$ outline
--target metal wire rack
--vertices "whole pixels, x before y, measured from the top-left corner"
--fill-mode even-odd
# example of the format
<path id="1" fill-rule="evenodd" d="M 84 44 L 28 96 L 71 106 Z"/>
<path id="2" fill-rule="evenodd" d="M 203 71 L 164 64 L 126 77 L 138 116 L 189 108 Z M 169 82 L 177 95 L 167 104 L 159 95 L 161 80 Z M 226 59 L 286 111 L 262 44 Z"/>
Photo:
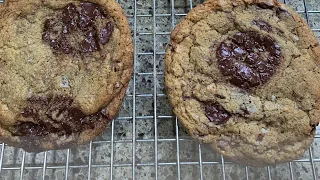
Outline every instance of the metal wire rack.
<path id="1" fill-rule="evenodd" d="M 169 41 L 170 32 L 179 21 L 194 7 L 202 1 L 195 0 L 118 0 L 126 13 L 131 25 L 135 48 L 135 70 L 123 107 L 118 116 L 106 130 L 104 134 L 88 144 L 74 149 L 51 151 L 36 154 L 30 153 L 1 144 L 0 149 L 0 179 L 40 179 L 44 180 L 55 179 L 130 179 L 134 180 L 147 179 L 166 179 L 170 180 L 181 179 L 266 179 L 320 179 L 320 128 L 317 129 L 317 135 L 313 144 L 301 159 L 285 164 L 272 167 L 260 168 L 254 168 L 237 165 L 230 162 L 220 155 L 213 153 L 205 145 L 201 145 L 189 138 L 180 126 L 170 107 L 167 102 L 163 84 L 164 50 Z M 320 0 L 283 0 L 283 2 L 291 6 L 306 19 L 316 35 L 320 36 Z"/>

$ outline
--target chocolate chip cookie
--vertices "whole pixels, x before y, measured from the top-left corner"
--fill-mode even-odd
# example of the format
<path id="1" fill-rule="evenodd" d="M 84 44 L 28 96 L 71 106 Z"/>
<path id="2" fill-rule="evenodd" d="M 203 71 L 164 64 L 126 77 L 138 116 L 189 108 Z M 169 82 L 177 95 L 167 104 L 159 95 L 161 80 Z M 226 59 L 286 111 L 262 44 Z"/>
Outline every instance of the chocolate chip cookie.
<path id="1" fill-rule="evenodd" d="M 30 0 L 19 1 L 7 0 L 0 7 L 0 83 L 0 141 L 16 147 L 20 147 L 28 151 L 41 151 L 73 147 L 87 142 L 103 132 L 108 123 L 115 117 L 120 107 L 133 71 L 133 45 L 129 25 L 125 15 L 119 4 L 112 0 L 69 1 L 61 0 L 50 1 Z"/>
<path id="2" fill-rule="evenodd" d="M 320 47 L 317 39 L 303 19 L 295 12 L 283 4 L 273 0 L 209 0 L 190 11 L 186 17 L 175 27 L 171 37 L 171 43 L 166 52 L 166 71 L 165 78 L 168 97 L 176 115 L 192 137 L 197 139 L 204 143 L 210 143 L 213 149 L 235 162 L 252 166 L 264 166 L 291 161 L 301 156 L 314 140 L 316 127 L 319 123 L 320 107 Z"/>

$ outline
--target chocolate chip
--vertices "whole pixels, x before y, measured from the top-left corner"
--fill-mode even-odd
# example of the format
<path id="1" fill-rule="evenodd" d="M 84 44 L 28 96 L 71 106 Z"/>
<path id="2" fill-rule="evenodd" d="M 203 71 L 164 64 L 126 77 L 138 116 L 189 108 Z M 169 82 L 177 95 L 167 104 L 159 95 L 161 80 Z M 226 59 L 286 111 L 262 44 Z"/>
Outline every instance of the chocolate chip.
<path id="1" fill-rule="evenodd" d="M 263 142 L 263 139 L 265 135 L 266 134 L 261 133 L 260 135 L 259 133 L 256 140 L 261 142 L 262 140 Z"/>
<path id="2" fill-rule="evenodd" d="M 205 113 L 210 122 L 212 122 L 217 125 L 225 124 L 231 116 L 231 114 L 225 110 L 222 106 L 217 103 L 209 103 L 205 104 Z"/>
<path id="3" fill-rule="evenodd" d="M 265 31 L 268 32 L 272 31 L 272 26 L 268 23 L 266 21 L 260 20 L 253 20 L 252 23 L 260 28 L 260 29 Z"/>
<path id="4" fill-rule="evenodd" d="M 222 95 L 218 94 L 214 94 L 214 96 L 220 99 L 226 99 L 226 97 Z"/>
<path id="5" fill-rule="evenodd" d="M 233 37 L 222 42 L 219 46 L 216 51 L 216 56 L 218 60 L 219 69 L 223 75 L 227 76 L 230 83 L 239 87 L 248 89 L 249 88 L 261 85 L 267 82 L 270 78 L 276 71 L 276 67 L 280 64 L 281 56 L 281 51 L 280 47 L 275 40 L 271 37 L 267 35 L 262 35 L 255 32 L 252 31 L 248 32 L 242 32 L 236 33 Z"/>
<path id="6" fill-rule="evenodd" d="M 100 43 L 104 45 L 109 42 L 110 39 L 112 35 L 114 28 L 114 24 L 112 22 L 108 22 L 105 28 L 102 28 L 99 35 Z"/>
<path id="7" fill-rule="evenodd" d="M 257 6 L 263 9 L 273 9 L 274 5 L 270 3 L 266 2 L 259 2 L 258 1 Z"/>

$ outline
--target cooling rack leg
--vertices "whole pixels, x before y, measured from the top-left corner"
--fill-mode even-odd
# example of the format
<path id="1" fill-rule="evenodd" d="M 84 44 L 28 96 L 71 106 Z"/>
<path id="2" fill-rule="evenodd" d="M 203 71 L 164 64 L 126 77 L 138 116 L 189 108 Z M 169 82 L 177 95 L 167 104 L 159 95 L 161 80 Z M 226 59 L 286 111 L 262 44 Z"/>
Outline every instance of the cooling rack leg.
<path id="1" fill-rule="evenodd" d="M 70 149 L 67 149 L 66 165 L 65 168 L 65 180 L 68 180 L 69 166 L 70 151 Z"/>
<path id="2" fill-rule="evenodd" d="M 175 125 L 176 133 L 176 144 L 177 156 L 176 154 L 177 158 L 176 156 L 177 160 L 177 179 L 179 180 L 181 179 L 180 168 L 181 164 L 180 166 L 180 155 L 179 140 L 179 129 L 178 120 L 176 117 L 175 119 L 176 123 L 175 121 L 176 127 Z"/>
<path id="3" fill-rule="evenodd" d="M 290 175 L 290 179 L 293 180 L 294 180 L 293 172 L 292 167 L 292 162 L 289 162 Z"/>
<path id="4" fill-rule="evenodd" d="M 47 163 L 47 152 L 48 151 L 44 152 L 43 162 L 42 175 L 42 180 L 45 180 L 46 171 Z"/>
<path id="5" fill-rule="evenodd" d="M 154 152 L 155 158 L 154 156 L 155 175 L 155 179 L 158 180 L 158 136 L 157 117 L 157 77 L 156 58 L 156 0 L 153 0 L 153 84 L 154 82 L 153 87 L 154 87 L 153 92 L 154 110 L 154 134 L 155 132 L 154 139 L 155 139 L 154 144 Z"/>
<path id="6" fill-rule="evenodd" d="M 312 171 L 313 179 L 316 180 L 317 178 L 315 170 L 314 162 L 313 158 L 312 147 L 309 148 L 310 161 L 312 169 Z"/>
<path id="7" fill-rule="evenodd" d="M 199 144 L 199 161 L 200 175 L 200 180 L 203 180 L 203 170 L 202 161 L 202 157 L 201 144 Z"/>
<path id="8" fill-rule="evenodd" d="M 309 22 L 309 14 L 307 5 L 306 0 L 303 0 L 304 6 L 304 10 L 306 14 L 306 20 L 309 25 L 310 25 Z"/>
<path id="9" fill-rule="evenodd" d="M 23 175 L 24 171 L 25 161 L 26 152 L 24 151 L 23 150 L 22 163 L 21 161 L 20 175 L 20 180 L 23 180 L 23 177 L 24 173 Z"/>
<path id="10" fill-rule="evenodd" d="M 114 159 L 114 121 L 116 120 L 113 120 L 112 123 L 112 130 L 111 134 L 112 132 L 111 139 L 111 150 L 110 165 L 110 180 L 114 179 L 113 178 L 113 169 L 114 161 L 113 163 Z"/>
<path id="11" fill-rule="evenodd" d="M 225 164 L 223 155 L 221 155 L 221 159 L 222 169 L 223 180 L 226 180 L 225 168 Z"/>
<path id="12" fill-rule="evenodd" d="M 90 180 L 91 180 L 91 170 L 92 166 L 91 168 L 92 162 L 92 141 L 90 141 L 89 147 L 89 151 L 88 166 L 88 175 L 87 179 Z"/>
<path id="13" fill-rule="evenodd" d="M 246 180 L 249 180 L 248 167 L 246 166 L 245 168 Z"/>
<path id="14" fill-rule="evenodd" d="M 133 21 L 134 27 L 133 37 L 134 49 L 134 64 L 133 83 L 133 100 L 132 98 L 133 104 L 132 114 L 133 118 L 133 127 L 132 135 L 133 139 L 132 144 L 133 142 L 132 153 L 132 179 L 135 180 L 135 164 L 136 158 L 135 160 L 136 152 L 136 130 L 136 70 L 137 52 L 137 46 L 136 48 L 137 40 L 137 4 L 136 0 L 134 2 L 134 23 Z"/>
<path id="15" fill-rule="evenodd" d="M 268 179 L 271 180 L 271 173 L 270 168 L 271 167 L 267 166 L 268 175 Z"/>
<path id="16" fill-rule="evenodd" d="M 5 145 L 6 144 L 2 143 L 1 148 L 0 162 L 0 174 L 1 176 L 2 168 L 3 159 L 4 155 Z"/>

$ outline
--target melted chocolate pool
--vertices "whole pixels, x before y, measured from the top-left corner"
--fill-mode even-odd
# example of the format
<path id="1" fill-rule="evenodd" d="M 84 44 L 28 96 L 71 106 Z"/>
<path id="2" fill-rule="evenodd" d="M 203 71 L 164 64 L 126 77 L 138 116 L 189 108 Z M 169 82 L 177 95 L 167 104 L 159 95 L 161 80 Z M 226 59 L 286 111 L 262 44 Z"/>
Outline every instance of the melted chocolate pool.
<path id="1" fill-rule="evenodd" d="M 21 110 L 21 114 L 25 121 L 19 121 L 15 126 L 14 130 L 13 135 L 18 136 L 45 136 L 51 133 L 56 134 L 60 136 L 65 135 L 70 135 L 74 133 L 79 133 L 86 129 L 94 129 L 96 124 L 106 122 L 110 120 L 104 113 L 104 111 L 101 111 L 95 114 L 87 116 L 79 109 L 72 106 L 73 100 L 71 97 L 59 95 L 54 97 L 50 96 L 46 97 L 32 97 L 28 99 L 28 106 Z"/>
<path id="2" fill-rule="evenodd" d="M 74 53 L 88 53 L 98 51 L 100 50 L 102 45 L 105 45 L 110 39 L 113 33 L 114 29 L 114 24 L 112 21 L 108 20 L 108 16 L 102 8 L 98 5 L 93 3 L 88 2 L 84 2 L 77 6 L 72 3 L 69 4 L 63 8 L 61 13 L 58 13 L 56 17 L 46 20 L 44 26 L 43 35 L 42 37 L 45 42 L 50 45 L 50 47 L 57 51 L 67 54 Z M 101 25 L 102 22 L 102 27 L 98 28 L 97 24 L 98 20 Z"/>
<path id="3" fill-rule="evenodd" d="M 267 35 L 262 35 L 252 31 L 250 32 L 242 32 L 236 33 L 233 37 L 222 42 L 219 46 L 216 51 L 216 55 L 221 73 L 227 77 L 230 83 L 239 87 L 248 89 L 249 88 L 261 85 L 267 82 L 270 78 L 276 71 L 277 66 L 280 64 L 281 56 L 281 51 L 280 47 L 276 41 L 271 37 Z M 267 26 L 262 26 L 267 29 Z"/>

